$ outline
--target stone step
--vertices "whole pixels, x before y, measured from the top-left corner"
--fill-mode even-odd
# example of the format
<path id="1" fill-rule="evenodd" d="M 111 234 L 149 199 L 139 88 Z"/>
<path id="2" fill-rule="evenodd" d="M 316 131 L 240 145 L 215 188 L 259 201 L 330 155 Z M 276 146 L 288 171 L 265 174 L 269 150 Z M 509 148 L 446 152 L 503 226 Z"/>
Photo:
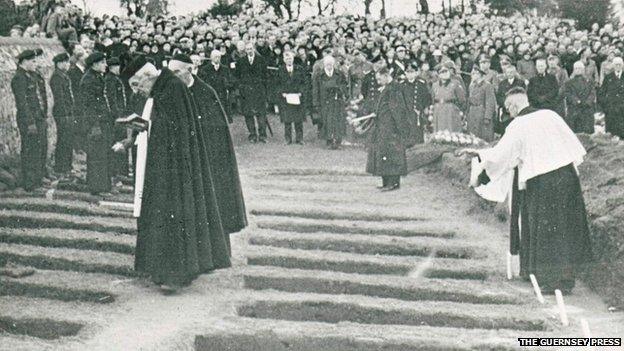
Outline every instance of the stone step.
<path id="1" fill-rule="evenodd" d="M 401 325 L 443 327 L 474 329 L 501 329 L 535 331 L 548 331 L 553 329 L 557 322 L 556 315 L 546 315 L 547 311 L 523 306 L 430 301 L 405 301 L 383 298 L 376 298 L 354 295 L 335 295 L 288 293 L 281 292 L 277 294 L 269 291 L 264 294 L 259 294 L 237 308 L 238 316 L 257 318 L 296 321 L 313 321 L 331 323 L 338 323 L 343 321 L 368 324 Z"/>
<path id="2" fill-rule="evenodd" d="M 251 245 L 267 246 L 293 249 L 334 251 L 370 255 L 411 256 L 431 256 L 444 258 L 477 259 L 485 258 L 487 254 L 484 248 L 476 246 L 469 242 L 459 241 L 452 241 L 434 238 L 414 237 L 409 238 L 382 236 L 376 236 L 352 234 L 348 235 L 325 233 L 309 233 L 309 234 L 259 230 L 253 233 L 249 239 Z"/>
<path id="3" fill-rule="evenodd" d="M 20 244 L 47 247 L 72 248 L 86 250 L 107 251 L 133 255 L 136 241 L 134 236 L 117 234 L 108 232 L 52 228 L 25 229 L 21 228 L 0 228 L 0 242 L 7 243 Z"/>
<path id="4" fill-rule="evenodd" d="M 256 221 L 256 225 L 261 229 L 300 233 L 316 233 L 323 232 L 327 233 L 346 234 L 378 235 L 404 237 L 424 237 L 443 238 L 450 239 L 456 237 L 456 232 L 448 226 L 441 223 L 428 221 L 408 222 L 375 222 L 344 220 L 320 220 L 300 218 L 280 217 L 264 217 Z"/>
<path id="5" fill-rule="evenodd" d="M 247 267 L 243 273 L 244 284 L 246 288 L 257 290 L 272 290 L 324 294 L 337 294 L 360 295 L 409 301 L 445 301 L 462 302 L 476 304 L 501 304 L 516 305 L 534 302 L 532 297 L 520 296 L 513 290 L 499 283 L 479 282 L 469 282 L 454 280 L 431 279 L 419 277 L 402 277 L 371 275 L 363 275 L 315 270 L 304 270 L 263 267 Z"/>
<path id="6" fill-rule="evenodd" d="M 248 265 L 281 267 L 288 268 L 331 271 L 347 273 L 387 275 L 396 275 L 405 276 L 426 264 L 427 268 L 422 272 L 422 276 L 430 278 L 469 279 L 484 280 L 497 273 L 489 266 L 480 261 L 438 258 L 431 260 L 421 257 L 407 257 L 355 254 L 346 252 L 311 250 L 286 249 L 277 247 L 261 246 L 249 246 L 246 251 Z"/>
<path id="7" fill-rule="evenodd" d="M 535 337 L 550 336 L 550 333 L 500 330 L 447 328 L 438 328 L 425 326 L 373 325 L 342 322 L 336 324 L 302 321 L 289 321 L 238 317 L 223 320 L 195 338 L 195 351 L 202 351 L 335 351 L 470 351 L 503 351 L 522 350 L 517 343 L 517 337 Z"/>
<path id="8" fill-rule="evenodd" d="M 318 169 L 304 168 L 295 168 L 289 169 L 283 168 L 285 169 L 275 169 L 261 170 L 254 172 L 248 175 L 263 177 L 263 178 L 281 176 L 294 176 L 298 177 L 303 176 L 329 176 L 333 177 L 337 176 L 341 177 L 345 176 L 352 177 L 370 177 L 370 174 L 362 171 L 340 169 L 322 168 Z"/>
<path id="9" fill-rule="evenodd" d="M 133 269 L 134 261 L 134 257 L 130 255 L 108 252 L 62 248 L 49 248 L 25 245 L 0 243 L 0 261 L 7 261 L 26 266 L 30 266 L 39 269 L 70 271 L 89 273 L 105 273 L 132 277 L 138 275 Z"/>
<path id="10" fill-rule="evenodd" d="M 53 189 L 49 189 L 45 191 L 24 192 L 15 190 L 2 193 L 3 197 L 10 198 L 46 198 L 59 200 L 78 201 L 97 203 L 103 200 L 109 201 L 124 202 L 132 203 L 134 200 L 134 194 L 114 194 L 105 196 L 93 195 L 89 193 Z"/>
<path id="11" fill-rule="evenodd" d="M 122 234 L 136 234 L 136 221 L 130 218 L 116 218 L 93 216 L 79 216 L 48 212 L 33 212 L 14 210 L 0 210 L 0 227 L 25 228 L 54 228 L 97 231 L 106 232 L 114 232 Z"/>
<path id="12" fill-rule="evenodd" d="M 63 182 L 59 182 L 57 186 L 57 190 L 62 190 L 75 192 L 79 192 L 88 193 L 89 191 L 87 184 L 77 183 Z M 115 187 L 115 190 L 122 194 L 134 194 L 134 189 L 132 186 L 124 185 L 120 187 Z"/>
<path id="13" fill-rule="evenodd" d="M 68 337 L 53 340 L 49 339 L 45 339 L 19 334 L 10 334 L 7 332 L 0 334 L 0 345 L 2 345 L 2 350 L 13 351 L 22 351 L 45 350 L 56 350 L 71 349 L 68 345 Z"/>
<path id="14" fill-rule="evenodd" d="M 67 336 L 75 336 L 85 327 L 102 323 L 110 307 L 104 305 L 79 302 L 66 302 L 40 298 L 11 296 L 0 296 L 0 325 L 10 326 L 9 333 L 48 339 L 56 339 Z"/>
<path id="15" fill-rule="evenodd" d="M 251 187 L 245 190 L 245 198 L 250 203 L 277 202 L 284 203 L 299 203 L 303 197 L 306 203 L 321 206 L 332 207 L 337 205 L 342 206 L 349 205 L 353 207 L 357 207 L 362 206 L 371 207 L 375 206 L 386 209 L 397 209 L 403 211 L 415 211 L 413 199 L 403 198 L 386 198 L 386 193 L 373 193 L 378 196 L 371 196 L 371 191 L 362 194 L 344 193 L 335 194 L 317 191 L 301 192 L 277 189 L 271 189 L 269 192 L 265 189 Z M 371 186 L 372 191 L 377 191 L 372 184 Z"/>
<path id="16" fill-rule="evenodd" d="M 379 209 L 371 209 L 367 211 L 354 211 L 347 207 L 338 208 L 334 206 L 330 209 L 324 206 L 310 206 L 306 203 L 297 205 L 285 202 L 281 204 L 277 204 L 273 201 L 267 204 L 256 204 L 254 209 L 250 211 L 251 215 L 262 217 L 268 216 L 271 217 L 286 217 L 321 220 L 342 220 L 359 221 L 382 222 L 403 222 L 420 221 L 425 220 L 425 218 L 408 214 L 402 215 L 394 213 L 380 213 Z"/>
<path id="17" fill-rule="evenodd" d="M 0 201 L 0 209 L 5 210 L 31 211 L 38 212 L 47 212 L 81 216 L 121 217 L 130 218 L 131 214 L 126 211 L 122 211 L 110 209 L 98 206 L 94 203 L 77 201 L 57 200 L 51 200 L 43 198 L 2 198 Z"/>
<path id="18" fill-rule="evenodd" d="M 3 334 L 18 335 L 25 337 L 30 337 L 50 340 L 54 340 L 62 338 L 76 336 L 84 326 L 80 323 L 47 319 L 35 318 L 15 318 L 4 315 L 0 311 L 0 330 Z M 15 343 L 22 344 L 20 348 L 24 349 L 30 345 L 23 345 L 20 341 L 15 341 L 11 342 L 8 340 L 3 340 L 0 336 L 0 340 L 3 350 L 15 350 L 19 348 L 12 344 Z M 37 347 L 29 350 L 36 350 L 40 349 L 41 344 L 37 343 Z"/>

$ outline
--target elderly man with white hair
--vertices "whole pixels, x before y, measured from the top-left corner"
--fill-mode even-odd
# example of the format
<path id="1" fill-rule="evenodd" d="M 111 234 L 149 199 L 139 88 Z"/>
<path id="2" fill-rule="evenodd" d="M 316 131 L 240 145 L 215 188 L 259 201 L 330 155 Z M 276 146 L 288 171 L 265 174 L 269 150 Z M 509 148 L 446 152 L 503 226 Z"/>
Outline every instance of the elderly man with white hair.
<path id="1" fill-rule="evenodd" d="M 573 72 L 571 78 L 566 82 L 562 88 L 562 96 L 567 107 L 566 121 L 572 130 L 576 133 L 584 133 L 593 134 L 594 130 L 594 119 L 593 115 L 595 111 L 596 103 L 596 93 L 594 83 L 588 80 L 585 74 L 586 68 L 582 61 L 576 61 L 573 66 Z"/>
<path id="2" fill-rule="evenodd" d="M 327 146 L 331 149 L 337 149 L 339 148 L 346 133 L 346 119 L 344 106 L 348 95 L 346 79 L 340 71 L 335 68 L 335 59 L 331 56 L 326 56 L 323 60 L 323 69 L 320 73 L 313 77 L 313 93 L 312 100 L 314 112 L 319 115 L 322 122 L 321 139 L 326 140 Z"/>
<path id="3" fill-rule="evenodd" d="M 211 86 L 216 91 L 221 102 L 225 110 L 229 123 L 232 123 L 229 99 L 229 93 L 233 86 L 233 82 L 231 69 L 226 65 L 222 64 L 222 51 L 214 49 L 210 54 L 210 60 L 205 62 L 199 69 L 197 74 L 199 78 Z"/>
<path id="4" fill-rule="evenodd" d="M 148 98 L 141 117 L 148 124 L 136 139 L 138 147 L 135 192 L 135 216 L 138 216 L 138 231 L 136 248 L 135 269 L 148 275 L 167 294 L 182 286 L 187 285 L 200 274 L 214 269 L 229 267 L 231 263 L 215 196 L 203 138 L 197 117 L 197 112 L 186 85 L 167 67 L 159 71 L 141 55 L 124 70 L 124 75 L 135 92 Z"/>
<path id="5" fill-rule="evenodd" d="M 505 106 L 513 118 L 501 140 L 492 148 L 479 150 L 465 149 L 461 153 L 477 156 L 483 171 L 479 178 L 479 183 L 499 182 L 505 179 L 513 180 L 512 192 L 511 240 L 510 253 L 520 255 L 520 275 L 526 279 L 533 273 L 544 293 L 552 294 L 557 288 L 564 293 L 570 293 L 575 284 L 576 272 L 592 259 L 586 210 L 576 166 L 582 163 L 586 151 L 576 136 L 557 113 L 546 109 L 538 110 L 531 107 L 524 89 L 515 88 L 506 95 Z"/>
<path id="6" fill-rule="evenodd" d="M 624 139 L 624 79 L 623 75 L 624 65 L 624 60 L 620 57 L 615 57 L 612 62 L 613 72 L 605 76 L 598 98 L 599 103 L 605 114 L 605 123 L 606 131 L 618 136 Z"/>

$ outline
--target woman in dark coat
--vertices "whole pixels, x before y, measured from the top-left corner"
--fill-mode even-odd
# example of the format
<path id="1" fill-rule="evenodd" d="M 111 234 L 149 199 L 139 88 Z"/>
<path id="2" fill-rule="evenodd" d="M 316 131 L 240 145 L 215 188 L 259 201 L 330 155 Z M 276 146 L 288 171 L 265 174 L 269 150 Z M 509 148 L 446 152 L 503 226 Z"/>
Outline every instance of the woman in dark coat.
<path id="1" fill-rule="evenodd" d="M 376 115 L 370 135 L 366 171 L 371 174 L 382 177 L 382 191 L 391 191 L 400 188 L 400 176 L 407 175 L 406 144 L 408 144 L 410 135 L 409 108 L 403 89 L 398 83 L 392 81 L 391 74 L 387 68 L 382 68 L 376 75 L 382 90 L 375 103 L 374 110 Z"/>
<path id="2" fill-rule="evenodd" d="M 330 56 L 326 56 L 323 60 L 324 70 L 313 77 L 313 107 L 315 112 L 320 114 L 323 125 L 321 132 L 321 138 L 325 139 L 330 149 L 338 149 L 346 133 L 345 101 L 347 96 L 347 85 L 345 77 L 338 70 L 334 68 L 335 62 L 334 58 Z"/>

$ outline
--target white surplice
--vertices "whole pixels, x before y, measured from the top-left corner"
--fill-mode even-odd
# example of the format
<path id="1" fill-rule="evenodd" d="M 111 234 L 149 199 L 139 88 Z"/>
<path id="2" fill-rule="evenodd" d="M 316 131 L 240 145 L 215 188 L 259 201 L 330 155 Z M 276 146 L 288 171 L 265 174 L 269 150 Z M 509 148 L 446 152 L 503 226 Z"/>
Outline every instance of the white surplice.
<path id="1" fill-rule="evenodd" d="M 148 122 L 148 129 L 139 133 L 136 138 L 135 145 L 137 145 L 137 154 L 135 176 L 135 185 L 134 208 L 133 216 L 137 218 L 140 216 L 142 201 L 145 173 L 147 153 L 149 134 L 151 126 L 151 117 L 153 106 L 153 98 L 149 98 L 146 102 L 142 114 L 142 119 L 147 120 Z"/>
<path id="2" fill-rule="evenodd" d="M 586 152 L 583 146 L 577 137 L 561 117 L 557 113 L 550 110 L 540 110 L 514 118 L 507 128 L 503 136 L 495 147 L 478 151 L 481 162 L 481 166 L 493 182 L 500 181 L 507 182 L 508 178 L 513 178 L 513 169 L 518 166 L 519 189 L 525 189 L 527 180 L 555 170 L 572 163 L 576 167 L 582 163 Z"/>

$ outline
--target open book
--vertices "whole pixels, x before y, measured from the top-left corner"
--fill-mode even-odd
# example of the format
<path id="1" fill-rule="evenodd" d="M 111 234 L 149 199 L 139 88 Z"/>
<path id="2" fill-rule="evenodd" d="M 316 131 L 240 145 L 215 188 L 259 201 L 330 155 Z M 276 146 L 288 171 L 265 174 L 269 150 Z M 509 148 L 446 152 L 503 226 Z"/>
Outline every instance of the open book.
<path id="1" fill-rule="evenodd" d="M 144 119 L 139 115 L 135 113 L 132 113 L 131 115 L 124 117 L 119 118 L 115 120 L 115 123 L 120 124 L 128 125 L 130 127 L 137 127 L 141 129 L 147 129 L 149 125 L 149 121 L 148 121 Z"/>

